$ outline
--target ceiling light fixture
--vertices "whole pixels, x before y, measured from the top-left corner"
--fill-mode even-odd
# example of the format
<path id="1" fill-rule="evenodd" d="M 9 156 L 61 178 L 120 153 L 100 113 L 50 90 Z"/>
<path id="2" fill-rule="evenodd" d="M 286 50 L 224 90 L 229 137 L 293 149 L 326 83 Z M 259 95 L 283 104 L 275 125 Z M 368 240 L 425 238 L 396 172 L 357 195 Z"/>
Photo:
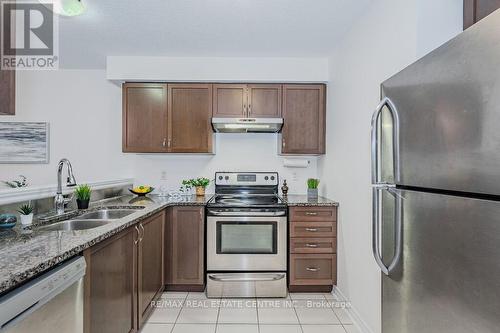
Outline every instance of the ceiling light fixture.
<path id="1" fill-rule="evenodd" d="M 45 5 L 50 4 L 52 5 L 52 11 L 56 14 L 63 16 L 68 16 L 68 17 L 81 15 L 85 12 L 86 8 L 84 4 L 83 4 L 81 0 L 40 0 L 38 1 Z"/>

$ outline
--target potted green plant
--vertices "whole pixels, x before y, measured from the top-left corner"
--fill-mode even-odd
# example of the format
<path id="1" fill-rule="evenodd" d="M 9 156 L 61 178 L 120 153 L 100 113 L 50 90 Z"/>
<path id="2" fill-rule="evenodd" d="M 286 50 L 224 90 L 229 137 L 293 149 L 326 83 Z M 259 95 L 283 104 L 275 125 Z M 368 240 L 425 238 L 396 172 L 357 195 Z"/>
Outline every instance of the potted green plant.
<path id="1" fill-rule="evenodd" d="M 307 181 L 308 190 L 307 193 L 308 198 L 313 199 L 317 199 L 318 197 L 318 191 L 319 179 L 309 178 Z"/>
<path id="2" fill-rule="evenodd" d="M 88 209 L 92 190 L 90 186 L 86 184 L 81 184 L 83 185 L 79 185 L 75 190 L 75 193 L 77 205 L 78 209 Z"/>
<path id="3" fill-rule="evenodd" d="M 206 187 L 210 184 L 210 180 L 207 178 L 195 178 L 197 179 L 182 180 L 182 185 L 188 188 L 190 188 L 194 187 L 196 190 L 196 194 L 197 196 L 201 196 L 205 195 L 205 191 Z"/>
<path id="4" fill-rule="evenodd" d="M 31 225 L 33 220 L 33 208 L 30 203 L 26 204 L 25 204 L 19 207 L 18 212 L 20 214 L 21 222 L 22 225 L 25 226 Z"/>

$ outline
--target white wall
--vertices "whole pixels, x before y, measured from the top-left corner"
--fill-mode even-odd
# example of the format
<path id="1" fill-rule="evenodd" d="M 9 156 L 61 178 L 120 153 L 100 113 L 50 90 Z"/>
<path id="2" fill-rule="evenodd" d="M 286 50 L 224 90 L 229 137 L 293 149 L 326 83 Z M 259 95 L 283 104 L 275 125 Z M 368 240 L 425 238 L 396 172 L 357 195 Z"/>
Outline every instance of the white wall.
<path id="1" fill-rule="evenodd" d="M 108 80 L 127 81 L 167 81 L 171 82 L 180 81 L 187 82 L 191 81 L 202 82 L 231 82 L 235 81 L 248 82 L 328 82 L 328 58 L 271 58 L 261 57 L 257 58 L 233 57 L 172 57 L 108 56 L 107 61 L 107 76 Z"/>
<path id="2" fill-rule="evenodd" d="M 50 123 L 50 164 L 18 164 L 10 165 L 0 164 L 0 180 L 12 179 L 21 174 L 27 176 L 32 185 L 43 185 L 56 183 L 57 162 L 63 157 L 70 158 L 78 182 L 124 178 L 131 177 L 133 173 L 132 160 L 121 153 L 121 92 L 118 86 L 106 80 L 104 70 L 68 70 L 64 71 L 17 71 L 16 94 L 16 116 L 3 116 L 0 121 L 41 121 Z"/>
<path id="3" fill-rule="evenodd" d="M 283 158 L 277 155 L 277 134 L 216 134 L 216 155 L 147 155 L 125 154 L 121 153 L 121 90 L 120 86 L 107 80 L 105 70 L 62 70 L 58 71 L 26 71 L 17 73 L 16 116 L 10 117 L 2 117 L 1 121 L 46 121 L 50 123 L 50 164 L 22 164 L 10 165 L 0 164 L 0 181 L 16 178 L 20 174 L 26 175 L 32 185 L 54 184 L 56 180 L 56 165 L 60 158 L 67 157 L 72 162 L 77 180 L 81 182 L 123 178 L 137 178 L 136 183 L 147 183 L 156 186 L 166 184 L 169 190 L 177 190 L 182 179 L 200 176 L 213 178 L 215 171 L 279 171 L 282 178 L 288 179 L 290 193 L 306 193 L 306 178 L 317 177 L 317 158 L 308 158 L 311 162 L 307 169 L 291 169 L 283 168 Z M 160 181 L 162 172 L 166 173 L 167 182 Z"/>
<path id="4" fill-rule="evenodd" d="M 430 0 L 383 0 L 374 2 L 354 24 L 352 28 L 341 41 L 332 41 L 336 48 L 330 60 L 330 76 L 327 119 L 327 155 L 319 160 L 320 177 L 323 181 L 323 194 L 340 202 L 338 244 L 339 248 L 338 261 L 338 288 L 347 296 L 365 324 L 368 331 L 380 332 L 381 323 L 380 272 L 372 257 L 371 250 L 371 207 L 369 134 L 371 115 L 380 98 L 379 84 L 423 55 L 461 31 L 462 22 L 461 1 L 455 0 L 434 1 Z"/>

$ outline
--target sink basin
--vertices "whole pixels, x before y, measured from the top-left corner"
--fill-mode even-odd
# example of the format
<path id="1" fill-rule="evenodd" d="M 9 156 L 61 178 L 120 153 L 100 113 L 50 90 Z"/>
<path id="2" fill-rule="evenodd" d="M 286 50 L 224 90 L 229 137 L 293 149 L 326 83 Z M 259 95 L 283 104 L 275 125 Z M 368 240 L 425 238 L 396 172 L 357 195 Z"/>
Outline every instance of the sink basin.
<path id="1" fill-rule="evenodd" d="M 101 220 L 87 220 L 76 219 L 74 220 L 70 220 L 39 227 L 38 230 L 45 231 L 65 231 L 80 230 L 84 230 L 91 229 L 106 225 L 111 221 Z"/>
<path id="2" fill-rule="evenodd" d="M 138 211 L 138 209 L 103 209 L 84 214 L 75 218 L 78 220 L 113 220 L 122 218 L 132 214 Z"/>

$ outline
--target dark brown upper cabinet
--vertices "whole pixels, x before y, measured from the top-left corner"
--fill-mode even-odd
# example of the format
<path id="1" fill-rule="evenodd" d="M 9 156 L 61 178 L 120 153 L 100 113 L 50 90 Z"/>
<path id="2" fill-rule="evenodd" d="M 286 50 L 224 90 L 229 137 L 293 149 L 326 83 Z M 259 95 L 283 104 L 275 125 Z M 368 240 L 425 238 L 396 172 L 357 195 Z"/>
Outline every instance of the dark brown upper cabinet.
<path id="1" fill-rule="evenodd" d="M 213 84 L 213 117 L 247 117 L 258 118 L 281 117 L 281 101 L 282 89 L 280 84 Z"/>
<path id="2" fill-rule="evenodd" d="M 268 117 L 275 118 L 281 117 L 281 110 L 282 86 L 278 84 L 252 84 L 248 86 L 248 116 L 256 118 L 264 118 Z"/>
<path id="3" fill-rule="evenodd" d="M 500 0 L 464 0 L 463 9 L 463 28 L 464 30 L 476 23 L 496 10 L 500 8 Z"/>
<path id="4" fill-rule="evenodd" d="M 168 136 L 167 85 L 165 84 L 127 83 L 123 85 L 123 113 L 122 117 L 123 127 L 122 133 L 123 145 L 123 152 L 152 153 L 168 152 Z"/>
<path id="5" fill-rule="evenodd" d="M 0 69 L 0 115 L 15 115 L 15 86 L 16 72 L 13 70 L 4 70 Z M 5 31 L 5 35 L 10 35 L 10 27 L 4 27 L 9 31 Z M 0 64 L 2 59 L 0 54 Z"/>
<path id="6" fill-rule="evenodd" d="M 123 87 L 123 151 L 139 153 L 213 153 L 213 132 L 211 126 L 212 104 L 212 84 L 177 84 L 125 83 Z"/>
<path id="7" fill-rule="evenodd" d="M 309 84 L 305 85 L 293 84 L 288 85 L 283 85 L 283 105 L 282 114 L 284 119 L 284 123 L 278 144 L 280 154 L 315 155 L 325 154 L 325 119 L 326 113 L 325 90 L 325 85 L 321 84 Z"/>
<path id="8" fill-rule="evenodd" d="M 211 126 L 212 104 L 212 84 L 168 84 L 168 96 L 169 132 L 171 136 L 169 138 L 169 148 L 171 152 L 176 152 L 209 153 L 213 152 L 213 131 Z"/>
<path id="9" fill-rule="evenodd" d="M 246 117 L 247 113 L 247 96 L 246 92 L 247 86 L 246 84 L 213 84 L 213 117 Z"/>

